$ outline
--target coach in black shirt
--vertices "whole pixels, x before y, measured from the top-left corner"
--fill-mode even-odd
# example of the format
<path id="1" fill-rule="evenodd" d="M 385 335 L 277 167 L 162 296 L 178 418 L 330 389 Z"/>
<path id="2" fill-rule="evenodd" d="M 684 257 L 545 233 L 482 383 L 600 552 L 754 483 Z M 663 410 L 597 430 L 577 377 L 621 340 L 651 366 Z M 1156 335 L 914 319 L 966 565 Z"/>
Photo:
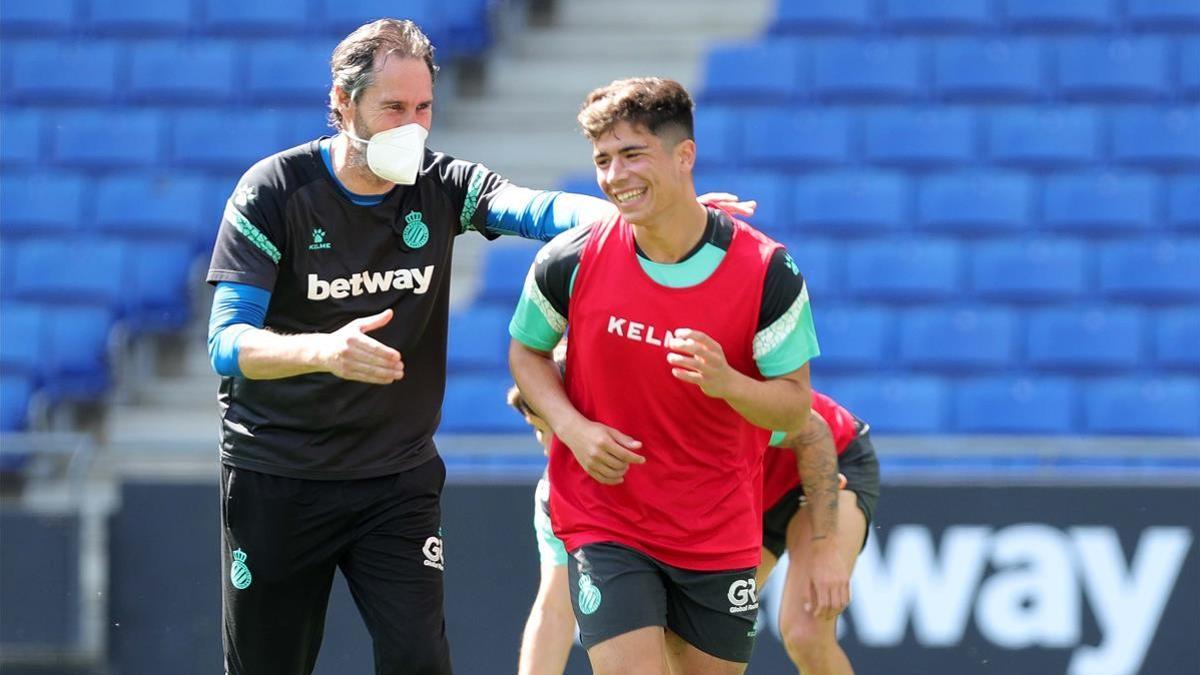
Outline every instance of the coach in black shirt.
<path id="1" fill-rule="evenodd" d="M 517 188 L 483 166 L 426 150 L 423 143 L 433 115 L 434 49 L 419 28 L 409 21 L 381 20 L 357 29 L 340 43 L 332 55 L 331 122 L 339 132 L 261 160 L 244 175 L 227 204 L 207 277 L 217 288 L 210 324 L 209 346 L 215 369 L 223 376 L 220 388 L 222 486 L 223 618 L 226 672 L 257 675 L 310 673 L 316 661 L 334 569 L 340 566 L 373 639 L 378 673 L 451 673 L 443 613 L 443 564 L 439 501 L 446 471 L 432 440 L 444 395 L 451 254 L 456 236 L 473 229 L 490 239 L 506 233 L 546 239 L 609 205 L 598 199 Z"/>

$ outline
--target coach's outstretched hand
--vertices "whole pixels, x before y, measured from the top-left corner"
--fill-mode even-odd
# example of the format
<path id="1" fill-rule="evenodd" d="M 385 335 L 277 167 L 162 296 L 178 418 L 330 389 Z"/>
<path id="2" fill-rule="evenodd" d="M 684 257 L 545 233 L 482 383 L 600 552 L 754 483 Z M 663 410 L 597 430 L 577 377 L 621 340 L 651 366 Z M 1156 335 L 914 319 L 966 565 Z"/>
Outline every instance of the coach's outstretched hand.
<path id="1" fill-rule="evenodd" d="M 564 430 L 559 434 L 559 439 L 570 448 L 582 468 L 597 481 L 606 485 L 616 485 L 622 483 L 630 464 L 645 464 L 645 457 L 632 452 L 642 447 L 640 442 L 617 430 L 602 424 L 585 420 L 577 425 Z"/>
<path id="2" fill-rule="evenodd" d="M 375 315 L 354 320 L 332 333 L 325 335 L 319 350 L 319 361 L 325 370 L 343 379 L 376 384 L 389 384 L 404 377 L 403 361 L 399 352 L 368 336 L 367 333 L 385 326 L 393 317 L 393 311 L 388 309 Z"/>

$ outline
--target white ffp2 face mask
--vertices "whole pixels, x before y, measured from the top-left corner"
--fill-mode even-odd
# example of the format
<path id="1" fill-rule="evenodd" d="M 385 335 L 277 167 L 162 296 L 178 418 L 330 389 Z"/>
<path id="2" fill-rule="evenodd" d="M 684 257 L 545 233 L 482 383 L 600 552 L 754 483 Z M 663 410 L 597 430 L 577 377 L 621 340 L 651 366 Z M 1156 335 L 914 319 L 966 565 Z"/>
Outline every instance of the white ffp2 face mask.
<path id="1" fill-rule="evenodd" d="M 428 130 L 416 123 L 410 123 L 374 134 L 370 139 L 365 140 L 344 132 L 350 138 L 367 144 L 366 154 L 368 166 L 374 174 L 385 180 L 402 185 L 410 185 L 414 184 L 422 164 Z"/>

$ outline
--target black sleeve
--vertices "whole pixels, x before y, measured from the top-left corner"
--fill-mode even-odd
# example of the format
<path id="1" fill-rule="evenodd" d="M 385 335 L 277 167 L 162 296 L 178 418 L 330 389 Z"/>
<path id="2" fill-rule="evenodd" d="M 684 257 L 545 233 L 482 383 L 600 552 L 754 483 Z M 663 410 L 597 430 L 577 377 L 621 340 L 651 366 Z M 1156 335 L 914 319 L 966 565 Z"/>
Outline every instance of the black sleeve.
<path id="1" fill-rule="evenodd" d="M 273 158 L 267 158 L 254 166 L 242 177 L 225 206 L 206 280 L 213 284 L 224 281 L 248 284 L 273 291 L 282 254 L 286 247 L 286 231 L 284 215 L 286 199 L 281 165 Z"/>
<path id="2" fill-rule="evenodd" d="M 802 292 L 804 288 L 804 279 L 794 261 L 782 245 L 774 253 L 769 263 L 765 278 L 760 313 L 757 330 L 763 330 L 785 314 Z"/>
<path id="3" fill-rule="evenodd" d="M 489 239 L 495 239 L 501 235 L 487 231 L 486 224 L 489 203 L 493 195 L 508 183 L 507 179 L 492 171 L 482 164 L 455 159 L 447 155 L 430 152 L 426 160 L 432 164 L 426 173 L 434 173 L 449 196 L 459 216 L 457 233 L 461 234 L 471 230 L 477 231 Z"/>
<path id="4" fill-rule="evenodd" d="M 579 264 L 581 253 L 593 226 L 588 224 L 571 229 L 555 237 L 538 254 L 533 265 L 532 274 L 539 290 L 553 308 L 564 318 L 568 317 L 568 309 L 572 283 Z"/>

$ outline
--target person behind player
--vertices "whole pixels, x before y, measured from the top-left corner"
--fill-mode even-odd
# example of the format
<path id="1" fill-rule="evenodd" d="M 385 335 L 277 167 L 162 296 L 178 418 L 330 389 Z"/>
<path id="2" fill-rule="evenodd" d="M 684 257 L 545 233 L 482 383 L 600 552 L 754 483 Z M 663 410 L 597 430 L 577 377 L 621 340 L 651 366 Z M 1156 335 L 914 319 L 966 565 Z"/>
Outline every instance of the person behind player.
<path id="1" fill-rule="evenodd" d="M 868 426 L 831 398 L 814 390 L 809 425 L 790 435 L 775 434 L 764 456 L 764 501 L 762 561 L 756 575 L 757 588 L 762 588 L 786 549 L 790 562 L 779 612 L 782 638 L 788 655 L 802 673 L 853 673 L 836 639 L 836 618 L 850 601 L 849 582 L 858 552 L 865 540 L 879 493 L 879 469 Z M 541 563 L 541 582 L 523 634 L 518 675 L 562 675 L 573 642 L 575 626 L 567 587 L 566 550 L 549 527 L 549 481 L 544 473 L 535 490 L 534 523 Z M 508 391 L 507 400 L 533 428 L 538 441 L 548 454 L 550 437 L 548 426 L 527 404 L 516 385 Z"/>
<path id="2" fill-rule="evenodd" d="M 850 580 L 859 551 L 865 543 L 880 491 L 878 460 L 866 424 L 832 398 L 814 390 L 809 424 L 765 450 L 763 472 L 763 551 L 758 573 L 759 588 L 764 584 L 785 549 L 790 557 L 778 616 L 786 652 L 801 673 L 842 675 L 854 673 L 836 638 L 836 619 L 850 601 Z"/>
<path id="3" fill-rule="evenodd" d="M 536 257 L 511 324 L 510 366 L 521 391 L 554 431 L 549 465 L 552 525 L 574 560 L 568 569 L 573 609 L 595 673 L 639 672 L 742 673 L 753 646 L 757 600 L 754 587 L 761 543 L 761 458 L 772 428 L 790 431 L 806 423 L 811 399 L 807 363 L 818 351 L 803 279 L 783 247 L 728 214 L 696 204 L 692 172 L 696 157 L 690 96 L 677 82 L 656 78 L 620 80 L 591 92 L 578 119 L 592 144 L 598 184 L 621 213 L 555 239 Z M 571 337 L 565 379 L 559 375 L 548 353 L 570 323 Z"/>

